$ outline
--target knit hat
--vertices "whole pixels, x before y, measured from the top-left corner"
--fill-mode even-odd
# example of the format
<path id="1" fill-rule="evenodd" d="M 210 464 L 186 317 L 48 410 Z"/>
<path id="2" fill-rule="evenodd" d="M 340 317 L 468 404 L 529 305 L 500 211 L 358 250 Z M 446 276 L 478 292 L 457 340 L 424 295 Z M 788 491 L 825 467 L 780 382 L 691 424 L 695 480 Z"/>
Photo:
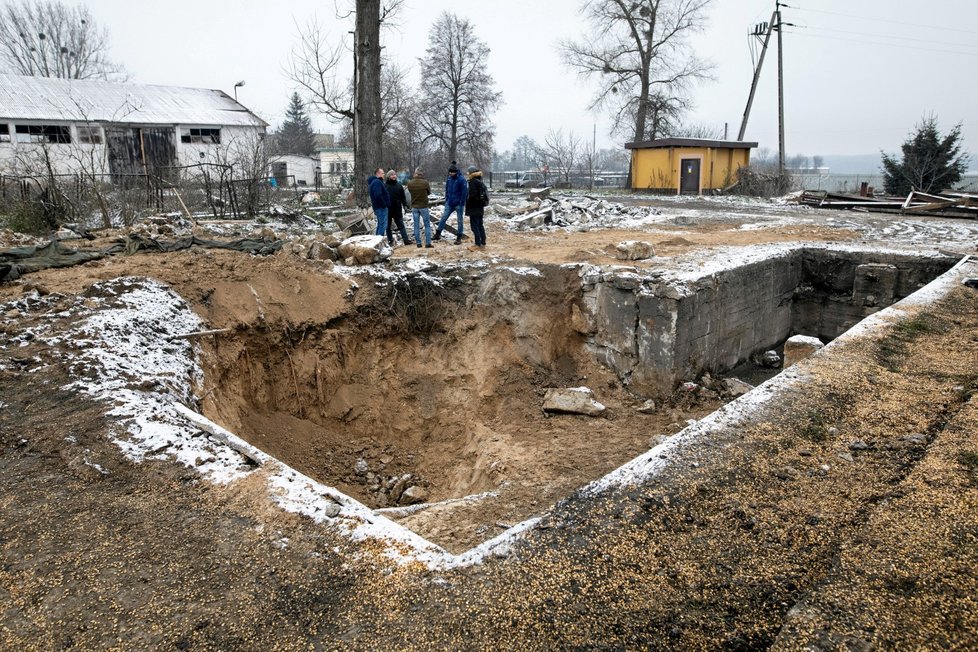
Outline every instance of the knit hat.
<path id="1" fill-rule="evenodd" d="M 391 170 L 388 170 L 386 175 L 388 179 L 395 179 L 397 178 L 397 174 L 395 170 L 393 169 L 389 169 Z"/>
<path id="2" fill-rule="evenodd" d="M 473 173 L 479 171 L 479 168 L 473 165 L 470 165 L 467 169 L 467 173 L 471 175 Z"/>
<path id="3" fill-rule="evenodd" d="M 455 173 L 459 172 L 459 168 L 455 162 L 454 162 L 449 166 L 448 171 L 450 173 L 455 172 Z"/>

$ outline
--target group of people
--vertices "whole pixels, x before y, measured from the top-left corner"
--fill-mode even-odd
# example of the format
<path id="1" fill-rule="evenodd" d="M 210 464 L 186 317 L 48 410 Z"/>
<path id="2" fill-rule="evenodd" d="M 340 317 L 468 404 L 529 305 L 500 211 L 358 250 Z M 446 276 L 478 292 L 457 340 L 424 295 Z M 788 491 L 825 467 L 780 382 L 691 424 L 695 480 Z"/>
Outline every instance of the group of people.
<path id="1" fill-rule="evenodd" d="M 394 169 L 384 172 L 384 168 L 377 168 L 373 176 L 367 179 L 372 209 L 377 219 L 376 235 L 386 236 L 389 244 L 394 245 L 394 227 L 398 231 L 405 246 L 413 243 L 408 236 L 404 220 L 404 212 L 410 210 L 413 217 L 413 242 L 418 247 L 433 248 L 432 241 L 441 240 L 442 234 L 451 215 L 457 214 L 457 232 L 453 244 L 461 245 L 464 233 L 464 215 L 468 215 L 475 244 L 469 250 L 483 250 L 486 245 L 486 234 L 483 221 L 485 207 L 489 202 L 488 191 L 482 179 L 482 172 L 475 166 L 469 166 L 466 176 L 461 174 L 454 160 L 449 168 L 445 186 L 445 202 L 443 214 L 433 236 L 431 230 L 429 198 L 431 194 L 431 186 L 420 168 L 416 169 L 412 178 L 405 184 Z M 424 230 L 424 243 L 422 246 L 421 231 L 422 223 Z"/>

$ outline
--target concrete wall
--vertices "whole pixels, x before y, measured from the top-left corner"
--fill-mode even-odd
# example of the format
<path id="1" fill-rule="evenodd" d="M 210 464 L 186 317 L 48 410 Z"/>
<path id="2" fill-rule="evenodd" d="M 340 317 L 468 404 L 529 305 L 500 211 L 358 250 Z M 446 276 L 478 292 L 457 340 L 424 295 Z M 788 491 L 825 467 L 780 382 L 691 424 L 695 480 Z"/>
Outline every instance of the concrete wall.
<path id="1" fill-rule="evenodd" d="M 791 250 L 730 270 L 685 282 L 669 281 L 656 274 L 625 269 L 602 270 L 590 267 L 582 271 L 581 333 L 586 335 L 589 350 L 638 392 L 646 395 L 669 394 L 677 382 L 698 378 L 703 372 L 724 373 L 750 358 L 752 354 L 777 348 L 791 335 L 804 334 L 830 341 L 866 317 L 909 295 L 950 268 L 956 259 L 944 257 L 917 257 L 867 252 L 842 252 L 819 249 Z"/>

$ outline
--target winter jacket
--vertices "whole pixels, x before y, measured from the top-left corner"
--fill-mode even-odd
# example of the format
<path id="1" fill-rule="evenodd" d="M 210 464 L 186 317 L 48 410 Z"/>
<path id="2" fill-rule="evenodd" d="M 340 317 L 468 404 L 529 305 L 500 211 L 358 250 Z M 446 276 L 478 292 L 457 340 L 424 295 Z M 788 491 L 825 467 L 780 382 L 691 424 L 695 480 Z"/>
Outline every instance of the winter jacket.
<path id="1" fill-rule="evenodd" d="M 389 219 L 397 221 L 403 219 L 403 209 L 409 209 L 404 187 L 395 179 L 388 179 L 386 182 L 386 189 L 389 195 L 391 204 L 389 214 Z"/>
<path id="2" fill-rule="evenodd" d="M 467 198 L 468 186 L 464 176 L 458 172 L 453 179 L 450 174 L 446 180 L 446 188 L 445 192 L 446 200 L 446 206 L 453 207 L 464 205 Z"/>
<path id="3" fill-rule="evenodd" d="M 368 178 L 370 199 L 372 208 L 377 209 L 390 208 L 391 204 L 391 200 L 383 180 L 375 176 Z"/>
<path id="4" fill-rule="evenodd" d="M 429 196 L 431 192 L 430 184 L 423 176 L 417 175 L 409 181 L 407 185 L 407 189 L 411 195 L 411 208 L 418 209 L 429 208 Z"/>
<path id="5" fill-rule="evenodd" d="M 477 171 L 470 175 L 468 185 L 468 196 L 465 209 L 465 214 L 470 216 L 479 218 L 484 216 L 484 211 L 485 207 L 488 203 L 488 192 L 482 178 L 482 172 Z"/>

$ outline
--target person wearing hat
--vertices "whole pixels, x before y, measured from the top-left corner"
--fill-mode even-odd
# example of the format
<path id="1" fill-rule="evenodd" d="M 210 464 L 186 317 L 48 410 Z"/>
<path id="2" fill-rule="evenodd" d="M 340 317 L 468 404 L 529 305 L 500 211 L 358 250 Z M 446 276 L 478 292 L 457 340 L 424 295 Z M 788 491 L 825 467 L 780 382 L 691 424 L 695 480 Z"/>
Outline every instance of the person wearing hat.
<path id="1" fill-rule="evenodd" d="M 414 231 L 414 240 L 418 249 L 422 246 L 421 242 L 420 223 L 424 222 L 425 248 L 431 248 L 431 230 L 429 206 L 429 196 L 431 192 L 431 185 L 425 178 L 420 167 L 415 170 L 413 178 L 407 183 L 407 190 L 410 195 L 410 199 L 413 217 Z"/>
<path id="2" fill-rule="evenodd" d="M 391 201 L 386 232 L 388 244 L 393 246 L 394 242 L 392 225 L 396 225 L 405 246 L 411 244 L 406 231 L 402 211 L 411 209 L 404 188 L 397 178 L 397 172 L 391 168 L 387 173 L 386 187 Z"/>
<path id="3" fill-rule="evenodd" d="M 465 213 L 469 216 L 472 233 L 476 244 L 468 249 L 475 251 L 484 249 L 486 245 L 486 234 L 483 221 L 485 207 L 489 202 L 488 192 L 482 178 L 482 172 L 475 166 L 469 166 L 468 171 L 468 194 L 465 209 Z"/>
<path id="4" fill-rule="evenodd" d="M 460 174 L 457 164 L 453 161 L 449 168 L 445 188 L 445 208 L 436 230 L 433 240 L 440 240 L 442 231 L 451 213 L 457 213 L 457 220 L 458 224 L 456 238 L 453 244 L 461 244 L 464 225 L 464 209 L 467 197 L 468 189 L 465 177 Z"/>

